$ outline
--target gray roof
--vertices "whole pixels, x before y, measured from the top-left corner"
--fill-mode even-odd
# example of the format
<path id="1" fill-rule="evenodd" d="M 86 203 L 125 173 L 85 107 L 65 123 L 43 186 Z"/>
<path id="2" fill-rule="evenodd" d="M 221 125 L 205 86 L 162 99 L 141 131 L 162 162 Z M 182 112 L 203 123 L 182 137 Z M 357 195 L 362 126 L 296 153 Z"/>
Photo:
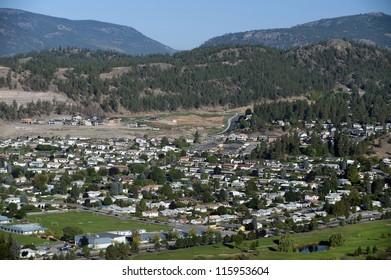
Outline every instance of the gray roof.
<path id="1" fill-rule="evenodd" d="M 11 219 L 5 216 L 0 215 L 0 221 L 11 221 Z"/>
<path id="2" fill-rule="evenodd" d="M 101 244 L 106 244 L 111 243 L 113 239 L 120 237 L 123 237 L 123 235 L 107 232 L 101 232 L 103 233 L 89 234 L 80 234 L 75 236 L 75 239 L 76 243 L 79 243 L 82 238 L 85 237 L 88 239 L 89 244 L 96 244 L 94 245 Z"/>
<path id="3" fill-rule="evenodd" d="M 2 229 L 9 230 L 25 232 L 32 231 L 42 230 L 46 230 L 48 228 L 45 228 L 39 225 L 35 224 L 16 224 L 14 225 L 4 225 L 3 224 Z"/>

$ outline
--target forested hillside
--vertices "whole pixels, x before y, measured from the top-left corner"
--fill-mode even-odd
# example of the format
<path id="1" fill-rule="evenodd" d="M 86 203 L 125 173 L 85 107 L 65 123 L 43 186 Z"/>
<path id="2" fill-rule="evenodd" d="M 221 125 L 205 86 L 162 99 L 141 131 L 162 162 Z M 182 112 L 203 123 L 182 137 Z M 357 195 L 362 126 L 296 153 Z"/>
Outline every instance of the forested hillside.
<path id="1" fill-rule="evenodd" d="M 391 38 L 389 35 L 391 31 L 391 16 L 383 13 L 368 13 L 349 16 L 323 19 L 294 26 L 290 28 L 269 29 L 245 31 L 245 32 L 230 33 L 212 38 L 205 42 L 203 46 L 232 44 L 243 45 L 265 45 L 271 47 L 282 49 L 288 49 L 294 47 L 312 45 L 322 41 L 326 41 L 332 39 L 344 39 L 361 42 L 368 44 L 381 46 L 391 48 Z"/>
<path id="2" fill-rule="evenodd" d="M 267 100 L 278 100 L 295 96 L 326 96 L 336 90 L 360 94 L 354 96 L 363 102 L 372 100 L 366 92 L 384 95 L 381 101 L 383 107 L 389 103 L 391 79 L 391 53 L 387 50 L 340 40 L 335 40 L 312 46 L 284 51 L 258 46 L 244 46 L 236 47 L 228 46 L 206 47 L 164 56 L 160 55 L 136 57 L 116 53 L 75 49 L 59 49 L 0 59 L 0 66 L 9 67 L 7 76 L 0 77 L 0 87 L 12 89 L 17 88 L 34 91 L 45 91 L 52 90 L 62 92 L 80 106 L 71 108 L 85 114 L 108 113 L 126 111 L 135 112 L 156 110 L 161 111 L 195 108 L 206 106 L 242 106 Z M 28 112 L 15 103 L 12 118 L 22 117 L 17 111 L 21 109 L 22 115 L 32 116 L 42 114 L 32 109 Z M 0 118 L 10 118 L 5 111 L 10 109 L 8 105 L 0 103 Z M 64 103 L 59 107 L 52 103 L 48 110 L 68 110 Z M 311 113 L 305 112 L 307 117 Z"/>

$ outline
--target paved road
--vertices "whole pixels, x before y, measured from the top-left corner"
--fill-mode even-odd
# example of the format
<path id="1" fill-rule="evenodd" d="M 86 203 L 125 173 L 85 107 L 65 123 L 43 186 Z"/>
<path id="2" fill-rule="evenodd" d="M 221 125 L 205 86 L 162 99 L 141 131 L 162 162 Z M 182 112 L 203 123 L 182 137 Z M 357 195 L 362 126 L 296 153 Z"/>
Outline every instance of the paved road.
<path id="1" fill-rule="evenodd" d="M 239 115 L 237 112 L 235 115 L 228 119 L 227 125 L 226 129 L 219 133 L 217 134 L 221 134 L 228 133 L 234 130 L 239 119 Z"/>

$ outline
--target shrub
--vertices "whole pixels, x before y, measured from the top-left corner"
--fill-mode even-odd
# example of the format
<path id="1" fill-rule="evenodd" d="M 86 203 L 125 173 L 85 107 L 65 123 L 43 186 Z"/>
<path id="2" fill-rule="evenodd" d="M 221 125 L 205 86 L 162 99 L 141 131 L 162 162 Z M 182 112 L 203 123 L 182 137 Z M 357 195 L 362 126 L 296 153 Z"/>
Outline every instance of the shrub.
<path id="1" fill-rule="evenodd" d="M 339 232 L 338 234 L 334 234 L 330 236 L 329 241 L 331 247 L 339 247 L 343 245 L 345 240 Z"/>

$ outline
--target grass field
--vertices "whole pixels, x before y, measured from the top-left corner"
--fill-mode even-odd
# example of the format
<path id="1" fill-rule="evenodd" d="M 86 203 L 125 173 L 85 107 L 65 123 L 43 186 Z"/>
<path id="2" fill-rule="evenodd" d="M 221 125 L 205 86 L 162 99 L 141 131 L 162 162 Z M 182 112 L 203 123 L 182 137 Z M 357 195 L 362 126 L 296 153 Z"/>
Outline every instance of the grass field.
<path id="1" fill-rule="evenodd" d="M 38 223 L 42 226 L 54 231 L 52 232 L 60 231 L 67 226 L 75 226 L 81 228 L 84 233 L 95 233 L 107 231 L 123 230 L 144 229 L 150 232 L 170 229 L 169 227 L 162 225 L 152 224 L 129 220 L 125 221 L 117 218 L 100 215 L 88 212 L 83 212 L 69 211 L 71 212 L 63 213 L 49 214 L 29 216 L 26 218 L 31 222 Z"/>
<path id="2" fill-rule="evenodd" d="M 39 245 L 50 244 L 59 243 L 57 242 L 51 241 L 32 236 L 23 235 L 19 234 L 11 234 L 17 242 L 19 245 L 24 246 L 22 245 L 32 244 Z M 0 231 L 0 235 L 3 235 L 6 241 L 8 239 L 10 233 Z"/>
<path id="3" fill-rule="evenodd" d="M 291 253 L 284 253 L 276 251 L 277 247 L 276 243 L 277 237 L 261 239 L 261 244 L 256 251 L 247 253 L 250 259 L 277 260 L 316 260 L 339 259 L 366 259 L 366 254 L 356 257 L 351 254 L 360 246 L 364 251 L 369 245 L 371 249 L 376 245 L 379 253 L 383 252 L 386 248 L 391 247 L 391 220 L 381 220 L 334 228 L 299 234 L 292 234 L 295 245 L 298 247 L 306 244 L 317 243 L 321 241 L 327 241 L 332 234 L 341 233 L 345 240 L 344 246 L 330 249 L 326 251 L 306 254 L 297 252 Z M 142 254 L 138 255 L 135 259 L 146 260 L 159 260 L 170 259 L 189 260 L 201 257 L 207 259 L 219 260 L 220 259 L 227 259 L 248 250 L 251 242 L 244 242 L 239 249 L 232 246 L 226 246 L 222 244 L 207 246 L 202 246 L 178 250 L 173 250 Z"/>
<path id="4" fill-rule="evenodd" d="M 46 227 L 54 233 L 59 232 L 61 233 L 63 228 L 67 226 L 75 226 L 81 228 L 84 233 L 95 233 L 109 231 L 123 230 L 144 229 L 151 232 L 170 229 L 170 227 L 162 225 L 145 223 L 131 220 L 124 221 L 117 218 L 104 216 L 105 215 L 98 215 L 88 212 L 80 212 L 73 211 L 65 213 L 48 214 L 27 216 L 26 220 L 30 221 L 32 223 L 37 223 L 44 227 Z M 51 243 L 56 243 L 56 242 L 36 237 L 17 234 L 12 234 L 16 240 L 20 245 L 31 244 L 41 245 L 48 242 Z M 4 236 L 7 241 L 9 233 L 0 231 L 0 235 Z"/>

